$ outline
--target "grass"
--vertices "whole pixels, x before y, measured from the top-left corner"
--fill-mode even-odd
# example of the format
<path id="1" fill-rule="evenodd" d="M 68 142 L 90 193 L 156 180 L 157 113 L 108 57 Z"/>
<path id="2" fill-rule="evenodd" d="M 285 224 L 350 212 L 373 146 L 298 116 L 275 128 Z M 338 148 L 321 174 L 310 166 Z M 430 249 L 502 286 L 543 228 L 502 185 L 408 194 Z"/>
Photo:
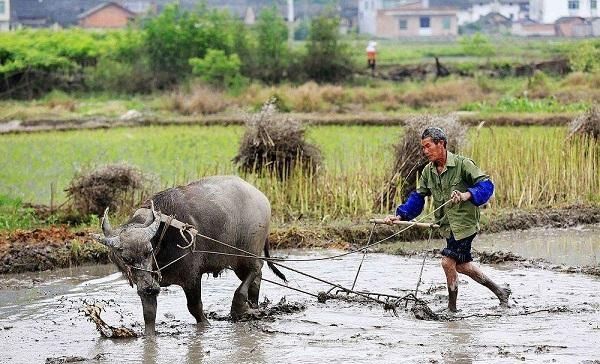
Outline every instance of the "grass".
<path id="1" fill-rule="evenodd" d="M 22 202 L 19 198 L 14 198 L 3 195 L 0 195 L 0 230 L 12 230 L 22 228 L 27 228 L 39 224 L 40 222 L 32 208 L 24 207 Z"/>
<path id="2" fill-rule="evenodd" d="M 1 136 L 0 153 L 5 156 L 0 162 L 0 194 L 16 199 L 47 204 L 50 199 L 50 183 L 54 182 L 60 191 L 65 188 L 77 170 L 107 163 L 124 161 L 140 167 L 143 171 L 155 174 L 161 188 L 177 185 L 208 175 L 235 173 L 231 160 L 235 153 L 244 128 L 233 126 L 175 126 L 109 130 L 57 132 Z M 596 204 L 600 202 L 600 142 L 586 138 L 567 141 L 565 127 L 486 127 L 469 133 L 470 143 L 463 153 L 473 158 L 495 181 L 497 188 L 493 206 L 500 208 L 526 208 L 579 203 Z M 308 140 L 320 147 L 324 158 L 324 170 L 315 178 L 297 173 L 285 183 L 270 177 L 244 176 L 267 194 L 272 203 L 275 221 L 282 222 L 304 218 L 323 221 L 362 218 L 374 213 L 387 213 L 372 209 L 373 199 L 382 188 L 393 161 L 393 145 L 402 134 L 402 128 L 391 126 L 314 126 L 307 129 Z M 64 200 L 64 192 L 58 192 L 56 201 Z"/>
<path id="3" fill-rule="evenodd" d="M 0 100 L 0 121 L 21 120 L 48 120 L 99 117 L 118 118 L 129 110 L 135 109 L 155 118 L 172 118 L 221 112 L 258 111 L 264 102 L 273 96 L 278 98 L 283 111 L 310 113 L 344 113 L 385 112 L 392 113 L 474 111 L 483 112 L 532 112 L 537 113 L 560 112 L 578 112 L 593 103 L 600 102 L 600 74 L 573 73 L 564 78 L 551 77 L 539 72 L 530 78 L 495 78 L 484 76 L 470 78 L 450 77 L 438 80 L 409 81 L 397 82 L 366 78 L 344 85 L 317 84 L 313 82 L 298 85 L 287 83 L 271 86 L 254 83 L 235 94 L 208 88 L 192 82 L 190 86 L 148 95 L 128 95 L 85 93 L 66 94 L 55 90 L 39 100 L 29 101 Z"/>
<path id="4" fill-rule="evenodd" d="M 383 65 L 416 63 L 424 61 L 431 61 L 434 56 L 439 56 L 442 62 L 464 62 L 485 63 L 491 60 L 487 57 L 475 57 L 466 53 L 459 41 L 432 41 L 428 42 L 401 40 L 377 40 L 377 53 L 378 64 Z M 532 60 L 541 60 L 554 58 L 558 56 L 566 56 L 572 47 L 576 47 L 580 40 L 566 39 L 557 38 L 548 40 L 514 37 L 494 37 L 491 41 L 494 51 L 493 60 L 498 61 L 528 63 Z M 365 49 L 368 39 L 349 41 L 354 61 L 358 64 L 366 63 L 366 56 Z"/>

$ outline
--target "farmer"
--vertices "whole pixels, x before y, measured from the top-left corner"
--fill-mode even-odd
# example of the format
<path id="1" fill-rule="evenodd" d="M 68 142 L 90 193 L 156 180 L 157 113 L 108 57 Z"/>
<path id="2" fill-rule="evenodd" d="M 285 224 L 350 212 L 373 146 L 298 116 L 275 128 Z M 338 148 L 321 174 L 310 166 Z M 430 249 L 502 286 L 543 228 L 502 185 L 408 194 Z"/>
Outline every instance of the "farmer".
<path id="1" fill-rule="evenodd" d="M 422 212 L 426 196 L 432 196 L 435 209 L 445 205 L 435 212 L 435 217 L 440 226 L 439 231 L 447 242 L 447 247 L 441 251 L 443 256 L 441 263 L 445 273 L 449 295 L 448 311 L 457 312 L 458 273 L 464 274 L 491 290 L 499 298 L 501 307 L 507 307 L 511 291 L 508 286 L 500 287 L 484 274 L 472 261 L 471 244 L 479 229 L 479 207 L 487 202 L 493 193 L 494 185 L 487 175 L 468 158 L 447 151 L 447 137 L 442 129 L 435 127 L 430 127 L 423 132 L 421 138 L 422 149 L 429 162 L 421 173 L 417 190 L 411 192 L 406 202 L 396 209 L 396 215 L 387 216 L 384 221 L 390 225 L 396 220 L 412 220 Z M 444 205 L 451 198 L 451 203 Z"/>
<path id="2" fill-rule="evenodd" d="M 366 48 L 367 58 L 367 64 L 369 69 L 371 69 L 372 75 L 374 75 L 376 64 L 376 47 L 377 43 L 374 41 L 369 41 L 369 42 Z"/>

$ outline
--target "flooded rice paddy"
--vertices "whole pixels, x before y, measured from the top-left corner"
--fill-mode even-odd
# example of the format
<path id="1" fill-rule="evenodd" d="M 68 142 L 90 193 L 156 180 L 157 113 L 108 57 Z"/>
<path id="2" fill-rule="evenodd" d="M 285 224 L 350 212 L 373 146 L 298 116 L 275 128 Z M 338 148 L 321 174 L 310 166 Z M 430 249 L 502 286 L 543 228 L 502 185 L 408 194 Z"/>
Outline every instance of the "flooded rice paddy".
<path id="1" fill-rule="evenodd" d="M 236 323 L 214 320 L 208 328 L 198 329 L 187 310 L 183 291 L 175 286 L 163 289 L 158 299 L 157 337 L 116 340 L 103 339 L 81 311 L 86 302 L 105 305 L 103 317 L 112 326 L 126 326 L 142 333 L 143 322 L 139 297 L 112 265 L 82 267 L 39 274 L 4 275 L 0 277 L 0 363 L 40 363 L 79 359 L 94 363 L 130 362 L 135 363 L 236 363 L 240 362 L 259 363 L 388 362 L 467 363 L 475 362 L 508 363 L 524 360 L 532 362 L 586 362 L 600 359 L 600 277 L 526 267 L 510 262 L 501 265 L 483 265 L 483 270 L 499 283 L 509 283 L 513 291 L 512 308 L 500 309 L 495 298 L 488 290 L 464 276 L 460 276 L 458 317 L 474 315 L 502 315 L 486 317 L 470 317 L 449 322 L 418 320 L 402 306 L 397 316 L 378 305 L 332 300 L 319 304 L 315 298 L 264 282 L 261 291 L 261 302 L 265 297 L 276 303 L 284 296 L 288 302 L 304 303 L 306 310 L 265 320 Z M 476 250 L 509 250 L 528 258 L 546 258 L 557 264 L 581 265 L 598 264 L 600 252 L 600 226 L 560 230 L 538 230 L 482 235 L 473 243 Z M 357 289 L 400 295 L 415 288 L 422 261 L 421 257 L 407 257 L 368 253 L 356 285 Z M 359 253 L 335 260 L 315 262 L 295 262 L 288 265 L 350 288 L 361 258 Z M 226 272 L 221 278 L 203 278 L 203 298 L 205 311 L 221 315 L 228 314 L 233 293 L 239 282 L 232 272 Z M 438 259 L 426 258 L 419 295 L 436 312 L 446 306 L 445 278 Z M 316 293 L 331 288 L 324 284 L 286 271 L 291 286 Z M 339 251 L 276 251 L 275 255 L 304 258 L 333 255 Z M 276 277 L 265 266 L 264 277 L 276 281 Z M 440 247 L 442 242 L 437 240 L 433 245 Z"/>

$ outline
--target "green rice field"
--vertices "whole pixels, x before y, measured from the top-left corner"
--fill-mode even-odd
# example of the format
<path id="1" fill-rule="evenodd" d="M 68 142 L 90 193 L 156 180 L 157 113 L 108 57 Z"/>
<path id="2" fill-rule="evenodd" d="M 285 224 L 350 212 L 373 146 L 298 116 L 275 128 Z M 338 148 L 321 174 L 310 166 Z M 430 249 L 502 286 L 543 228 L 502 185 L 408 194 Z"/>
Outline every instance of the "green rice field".
<path id="1" fill-rule="evenodd" d="M 65 200 L 65 189 L 76 172 L 109 163 L 124 162 L 137 166 L 157 179 L 157 189 L 183 184 L 207 175 L 237 173 L 231 160 L 235 155 L 245 128 L 238 126 L 159 126 L 149 127 L 5 135 L 0 137 L 0 195 L 35 203 L 50 204 L 52 183 L 56 186 L 55 203 Z M 488 127 L 470 131 L 468 145 L 461 153 L 472 158 L 493 178 L 497 188 L 492 207 L 543 207 L 551 204 L 600 203 L 600 142 L 586 138 L 567 139 L 566 127 Z M 279 182 L 272 177 L 243 176 L 267 194 L 272 203 L 275 218 L 284 221 L 302 216 L 320 220 L 357 217 L 386 211 L 373 211 L 373 200 L 389 177 L 394 159 L 393 145 L 402 136 L 402 128 L 394 126 L 314 126 L 307 128 L 308 141 L 320 147 L 324 161 L 323 169 L 315 179 L 296 173 L 286 182 Z"/>

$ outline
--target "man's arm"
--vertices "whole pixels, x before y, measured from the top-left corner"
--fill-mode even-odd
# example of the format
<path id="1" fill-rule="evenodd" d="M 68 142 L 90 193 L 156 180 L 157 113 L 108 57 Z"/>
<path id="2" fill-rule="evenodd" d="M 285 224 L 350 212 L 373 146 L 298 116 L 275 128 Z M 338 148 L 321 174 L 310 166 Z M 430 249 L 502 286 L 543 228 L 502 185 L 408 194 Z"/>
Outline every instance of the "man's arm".
<path id="1" fill-rule="evenodd" d="M 409 195 L 407 201 L 403 204 L 397 207 L 396 212 L 396 216 L 398 216 L 403 220 L 408 221 L 413 219 L 420 215 L 423 209 L 425 203 L 425 199 L 423 195 L 416 191 L 412 191 Z"/>
<path id="2" fill-rule="evenodd" d="M 493 183 L 490 179 L 485 179 L 474 184 L 474 185 L 467 189 L 470 192 L 471 196 L 470 200 L 474 205 L 479 206 L 484 205 L 490 198 L 493 194 L 495 185 Z"/>

